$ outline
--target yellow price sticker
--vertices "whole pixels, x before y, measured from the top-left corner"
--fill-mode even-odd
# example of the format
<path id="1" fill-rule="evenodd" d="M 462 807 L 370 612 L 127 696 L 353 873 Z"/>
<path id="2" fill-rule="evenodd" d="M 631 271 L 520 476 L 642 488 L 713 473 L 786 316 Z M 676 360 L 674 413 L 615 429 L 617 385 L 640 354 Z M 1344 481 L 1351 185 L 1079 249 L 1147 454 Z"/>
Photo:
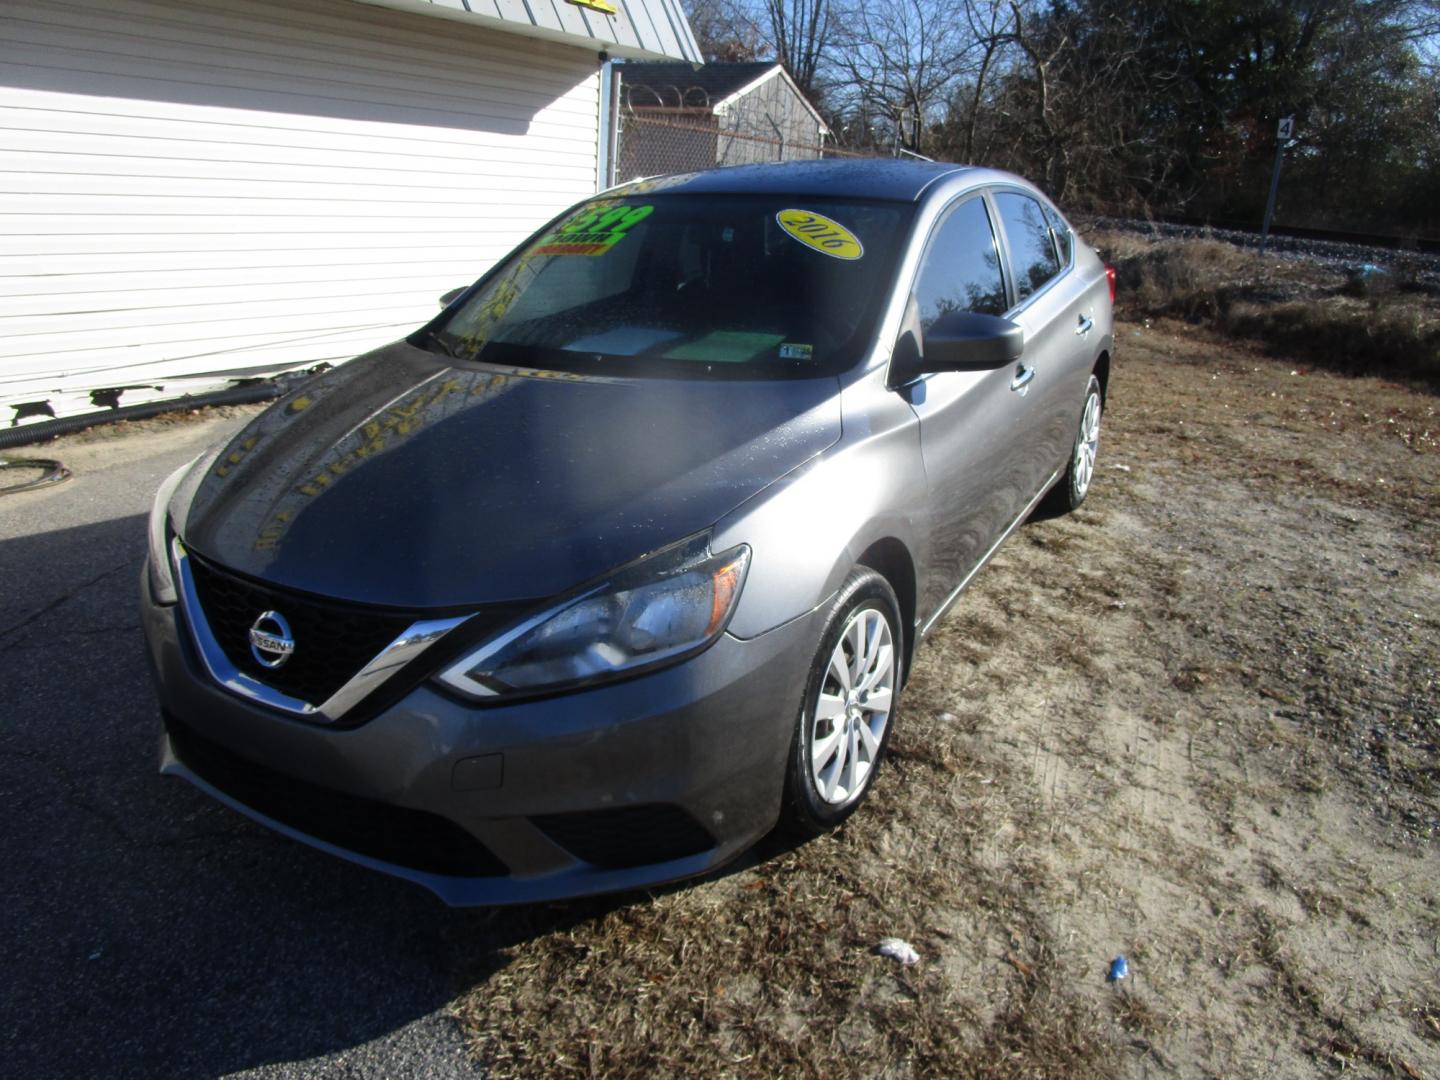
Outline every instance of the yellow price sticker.
<path id="1" fill-rule="evenodd" d="M 862 243 L 846 228 L 828 217 L 800 209 L 786 209 L 777 213 L 776 220 L 780 227 L 793 238 L 819 252 L 844 260 L 856 260 L 862 258 L 864 251 Z"/>

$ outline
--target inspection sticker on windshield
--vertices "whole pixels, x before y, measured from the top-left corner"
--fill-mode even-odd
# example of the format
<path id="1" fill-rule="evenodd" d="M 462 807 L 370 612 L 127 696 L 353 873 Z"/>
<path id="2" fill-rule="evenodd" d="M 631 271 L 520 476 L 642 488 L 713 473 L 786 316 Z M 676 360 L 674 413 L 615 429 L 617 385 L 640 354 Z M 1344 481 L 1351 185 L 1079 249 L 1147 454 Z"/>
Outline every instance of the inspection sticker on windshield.
<path id="1" fill-rule="evenodd" d="M 607 203 L 590 207 L 545 238 L 532 253 L 538 255 L 575 255 L 596 256 L 605 254 L 625 237 L 629 229 L 652 214 L 654 205 L 632 206 Z"/>
<path id="2" fill-rule="evenodd" d="M 785 343 L 779 346 L 779 355 L 781 359 L 800 360 L 811 360 L 813 353 L 813 346 L 806 344 Z"/>
<path id="3" fill-rule="evenodd" d="M 786 209 L 777 213 L 776 220 L 780 227 L 793 238 L 819 252 L 844 260 L 857 260 L 863 256 L 863 245 L 848 229 L 828 217 L 800 209 Z"/>

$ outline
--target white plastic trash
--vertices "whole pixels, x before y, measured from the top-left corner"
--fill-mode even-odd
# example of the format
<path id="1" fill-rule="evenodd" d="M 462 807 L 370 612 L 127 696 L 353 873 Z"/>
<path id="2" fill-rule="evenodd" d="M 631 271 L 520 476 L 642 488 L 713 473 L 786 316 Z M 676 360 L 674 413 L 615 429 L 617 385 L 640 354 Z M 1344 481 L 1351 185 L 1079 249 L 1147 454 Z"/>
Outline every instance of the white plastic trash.
<path id="1" fill-rule="evenodd" d="M 904 966 L 912 966 L 918 963 L 920 958 L 918 953 L 911 944 L 902 939 L 891 937 L 882 940 L 879 945 L 878 950 L 880 954 L 896 960 Z"/>

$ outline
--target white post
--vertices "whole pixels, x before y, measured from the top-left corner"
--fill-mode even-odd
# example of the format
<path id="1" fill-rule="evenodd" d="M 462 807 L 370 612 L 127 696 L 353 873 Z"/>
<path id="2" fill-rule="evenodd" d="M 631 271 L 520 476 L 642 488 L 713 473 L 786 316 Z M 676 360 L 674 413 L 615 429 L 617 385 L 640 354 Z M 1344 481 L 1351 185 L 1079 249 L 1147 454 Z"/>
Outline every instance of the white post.
<path id="1" fill-rule="evenodd" d="M 1294 115 L 1281 118 L 1277 130 L 1277 149 L 1271 184 L 1262 226 L 1262 235 L 1259 247 L 1259 255 L 1264 254 L 1272 221 L 1277 196 L 1284 151 L 1294 132 Z"/>

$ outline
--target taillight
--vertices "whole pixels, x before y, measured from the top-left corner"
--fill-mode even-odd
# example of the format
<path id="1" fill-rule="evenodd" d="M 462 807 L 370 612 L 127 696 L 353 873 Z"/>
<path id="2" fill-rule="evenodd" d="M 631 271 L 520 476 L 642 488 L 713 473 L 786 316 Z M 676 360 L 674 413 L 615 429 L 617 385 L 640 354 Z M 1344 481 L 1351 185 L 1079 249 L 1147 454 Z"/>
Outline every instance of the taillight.
<path id="1" fill-rule="evenodd" d="M 1116 297 L 1116 270 L 1114 266 L 1106 264 L 1105 271 L 1111 303 L 1114 304 Z"/>

